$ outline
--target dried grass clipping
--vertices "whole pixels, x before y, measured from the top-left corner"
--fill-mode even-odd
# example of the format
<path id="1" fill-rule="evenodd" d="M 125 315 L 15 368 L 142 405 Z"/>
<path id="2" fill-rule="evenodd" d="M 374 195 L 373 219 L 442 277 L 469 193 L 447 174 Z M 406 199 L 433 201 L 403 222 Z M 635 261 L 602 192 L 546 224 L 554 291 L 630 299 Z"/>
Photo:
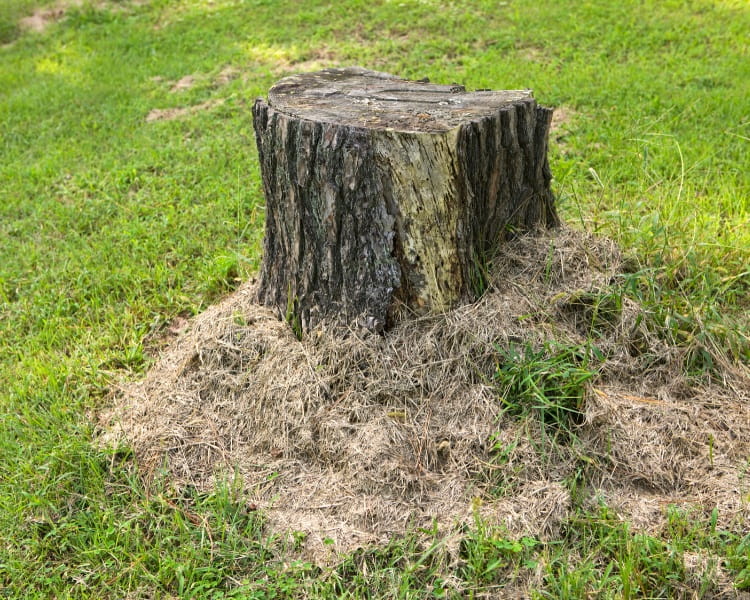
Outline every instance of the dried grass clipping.
<path id="1" fill-rule="evenodd" d="M 680 350 L 667 345 L 643 324 L 641 308 L 626 298 L 618 311 L 600 324 L 596 345 L 606 357 L 598 379 L 587 395 L 584 422 L 577 428 L 578 443 L 545 446 L 537 423 L 503 414 L 493 379 L 500 349 L 515 344 L 584 343 L 592 318 L 586 298 L 607 288 L 623 269 L 623 257 L 612 242 L 565 229 L 523 237 L 507 245 L 494 265 L 490 288 L 480 300 L 438 315 L 403 321 L 382 337 L 362 331 L 318 332 L 300 341 L 275 313 L 254 303 L 254 285 L 248 284 L 195 318 L 162 355 L 143 381 L 128 385 L 104 418 L 107 443 L 125 442 L 134 449 L 142 472 L 150 475 L 164 468 L 176 482 L 206 489 L 234 473 L 241 475 L 248 501 L 263 509 L 275 529 L 307 532 L 306 556 L 322 561 L 334 550 L 348 550 L 435 521 L 446 530 L 472 517 L 472 510 L 514 532 L 546 537 L 554 535 L 572 507 L 566 480 L 583 463 L 596 488 L 590 491 L 639 527 L 656 531 L 664 523 L 664 507 L 673 503 L 709 512 L 717 506 L 723 526 L 736 527 L 748 516 L 748 484 L 743 474 L 750 454 L 750 388 L 746 374 L 731 372 L 732 386 L 695 386 L 680 376 Z M 502 462 L 493 448 L 504 448 Z M 334 539 L 333 549 L 322 540 Z"/>

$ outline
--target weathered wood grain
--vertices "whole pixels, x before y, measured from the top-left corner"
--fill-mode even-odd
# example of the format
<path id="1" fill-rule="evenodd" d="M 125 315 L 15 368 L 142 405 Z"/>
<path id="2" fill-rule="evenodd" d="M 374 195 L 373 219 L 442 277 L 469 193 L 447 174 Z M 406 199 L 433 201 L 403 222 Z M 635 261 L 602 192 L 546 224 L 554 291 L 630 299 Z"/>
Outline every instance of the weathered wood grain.
<path id="1" fill-rule="evenodd" d="M 529 91 L 466 92 L 463 87 L 410 81 L 359 68 L 327 70 L 288 77 L 273 86 L 266 101 L 258 98 L 252 108 L 266 201 L 266 231 L 258 300 L 277 309 L 306 331 L 325 321 L 381 329 L 391 323 L 403 308 L 413 311 L 442 310 L 480 291 L 482 265 L 504 240 L 517 231 L 557 223 L 547 158 L 547 139 L 552 111 L 537 105 Z"/>

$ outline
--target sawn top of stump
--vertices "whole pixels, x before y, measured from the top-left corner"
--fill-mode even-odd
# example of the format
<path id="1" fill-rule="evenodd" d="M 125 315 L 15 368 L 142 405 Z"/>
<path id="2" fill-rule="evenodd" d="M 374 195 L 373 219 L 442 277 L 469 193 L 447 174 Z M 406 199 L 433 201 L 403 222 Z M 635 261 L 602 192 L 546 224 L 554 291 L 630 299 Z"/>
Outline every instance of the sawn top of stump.
<path id="1" fill-rule="evenodd" d="M 340 69 L 326 69 L 321 71 L 290 76 L 279 81 L 269 91 L 269 105 L 275 110 L 297 118 L 346 126 L 412 132 L 444 132 L 465 123 L 496 114 L 502 107 L 533 99 L 530 90 L 481 91 L 467 92 L 462 85 L 440 85 L 422 81 L 412 81 L 358 67 Z"/>

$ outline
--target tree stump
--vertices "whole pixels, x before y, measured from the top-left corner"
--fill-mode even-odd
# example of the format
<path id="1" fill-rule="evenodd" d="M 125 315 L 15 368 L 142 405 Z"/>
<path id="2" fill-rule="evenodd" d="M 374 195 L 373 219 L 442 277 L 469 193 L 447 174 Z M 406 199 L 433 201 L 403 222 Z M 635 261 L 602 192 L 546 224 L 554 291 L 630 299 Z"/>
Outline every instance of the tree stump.
<path id="1" fill-rule="evenodd" d="M 381 330 L 406 310 L 419 312 L 444 310 L 463 298 L 476 297 L 482 290 L 485 263 L 501 242 L 517 231 L 558 224 L 550 182 L 547 147 L 552 110 L 538 106 L 529 91 L 466 91 L 463 86 L 412 81 L 356 67 L 332 69 L 286 77 L 270 88 L 267 101 L 256 99 L 253 114 L 266 203 L 266 228 L 259 286 L 259 302 L 277 308 L 301 333 L 327 321 Z"/>

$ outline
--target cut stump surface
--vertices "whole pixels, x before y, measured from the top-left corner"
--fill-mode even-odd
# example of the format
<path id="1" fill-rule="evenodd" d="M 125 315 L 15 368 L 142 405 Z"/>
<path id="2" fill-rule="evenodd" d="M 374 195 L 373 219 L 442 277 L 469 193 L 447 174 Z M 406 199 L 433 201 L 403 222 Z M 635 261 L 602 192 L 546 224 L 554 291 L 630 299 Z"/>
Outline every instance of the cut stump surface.
<path id="1" fill-rule="evenodd" d="M 380 330 L 407 312 L 441 311 L 482 291 L 486 262 L 510 233 L 558 223 L 550 186 L 547 145 L 552 110 L 538 106 L 529 91 L 467 91 L 461 86 L 407 80 L 356 67 L 318 71 L 284 78 L 270 89 L 267 101 L 258 98 L 252 108 L 266 201 L 266 232 L 259 288 L 259 302 L 274 307 L 303 332 L 325 322 Z"/>

